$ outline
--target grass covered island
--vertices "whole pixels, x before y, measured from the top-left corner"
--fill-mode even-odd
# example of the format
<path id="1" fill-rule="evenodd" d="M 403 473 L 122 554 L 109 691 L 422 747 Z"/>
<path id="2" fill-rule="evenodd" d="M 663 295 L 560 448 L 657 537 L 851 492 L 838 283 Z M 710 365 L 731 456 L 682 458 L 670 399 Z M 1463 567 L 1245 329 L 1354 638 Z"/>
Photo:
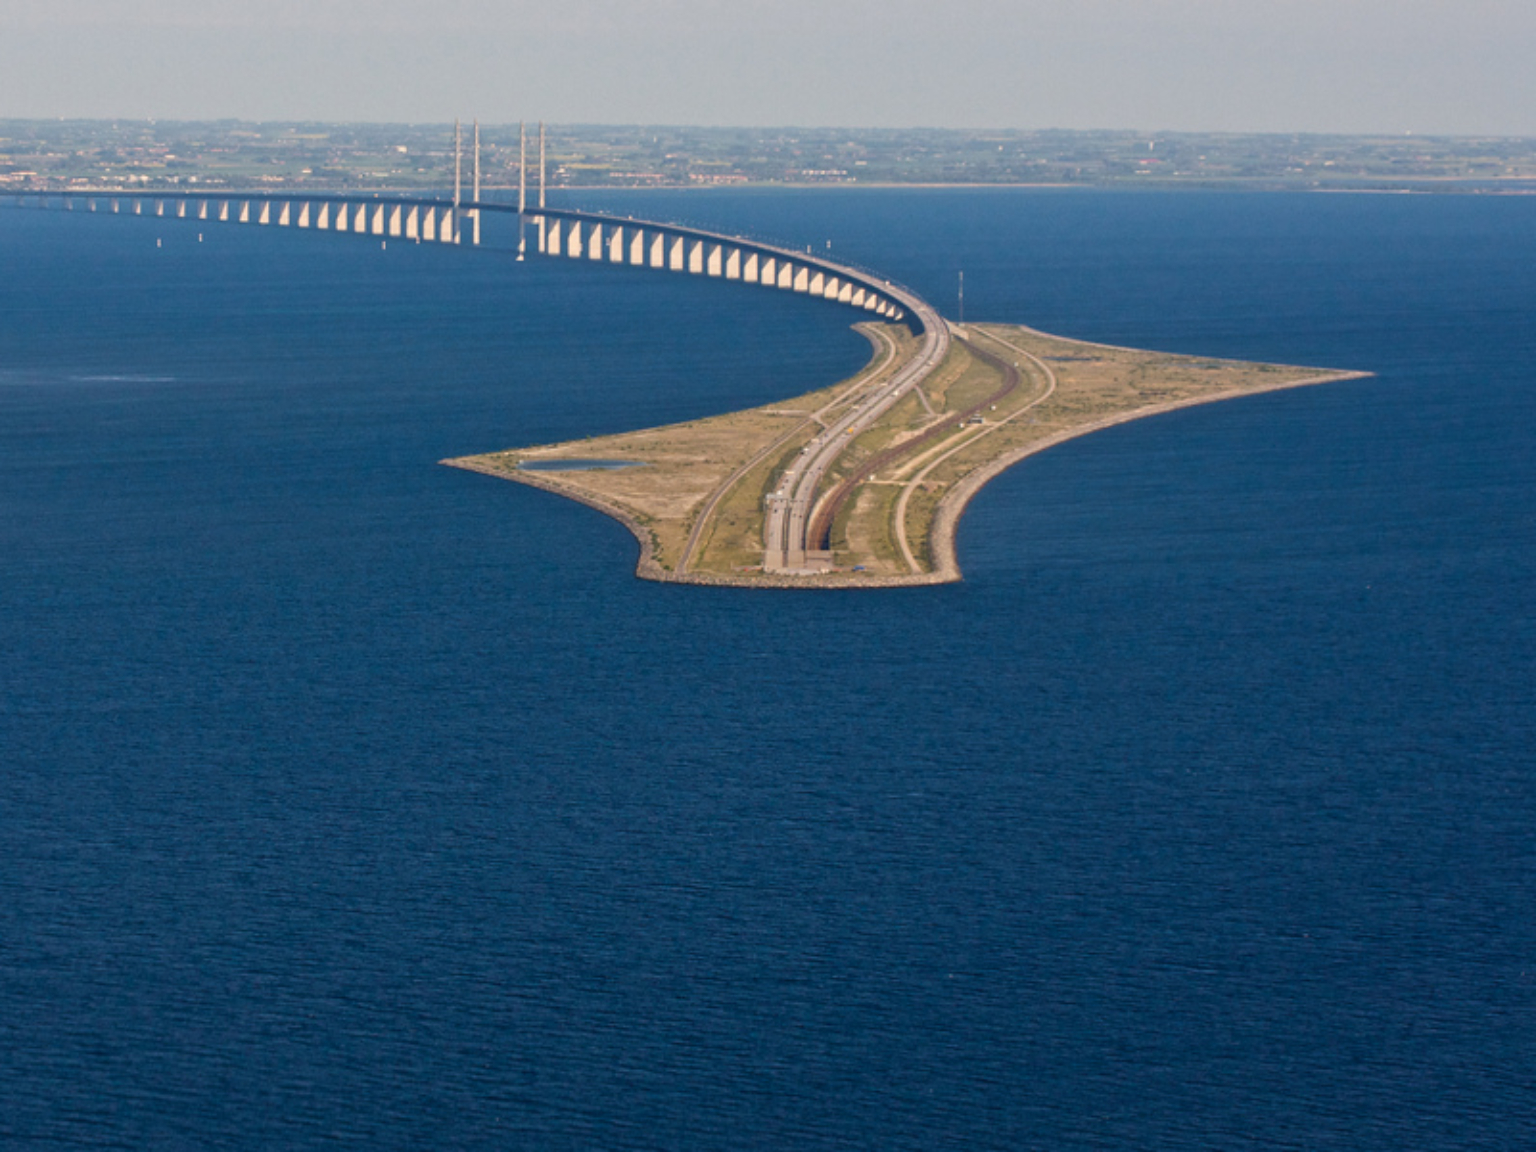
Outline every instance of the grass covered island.
<path id="1" fill-rule="evenodd" d="M 446 460 L 445 464 L 536 486 L 587 504 L 626 523 L 642 544 L 637 575 L 656 580 L 754 587 L 882 587 L 950 582 L 962 577 L 955 552 L 956 525 L 968 502 L 985 483 L 1025 457 L 1077 436 L 1156 413 L 1265 391 L 1358 378 L 1368 373 L 1181 356 L 1082 342 L 1011 324 L 951 325 L 951 347 L 944 361 L 842 449 L 816 491 L 809 566 L 788 574 L 764 562 L 767 511 L 791 465 L 823 429 L 890 379 L 916 352 L 919 344 L 902 324 L 858 324 L 873 346 L 872 359 L 857 376 L 818 391 L 767 406 L 652 429 Z"/>

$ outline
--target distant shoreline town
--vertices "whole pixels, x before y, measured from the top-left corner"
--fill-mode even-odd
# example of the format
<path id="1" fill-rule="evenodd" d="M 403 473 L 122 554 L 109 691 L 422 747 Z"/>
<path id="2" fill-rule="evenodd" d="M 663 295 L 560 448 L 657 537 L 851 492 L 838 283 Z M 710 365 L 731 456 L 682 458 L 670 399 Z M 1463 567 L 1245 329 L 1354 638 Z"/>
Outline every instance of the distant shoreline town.
<path id="1" fill-rule="evenodd" d="M 1536 192 L 1536 139 L 1515 137 L 1371 136 L 1055 130 L 799 129 L 554 125 L 549 127 L 551 188 L 676 188 L 742 185 L 1052 185 L 1112 187 L 1373 191 Z M 452 125 L 66 120 L 0 120 L 0 191 L 227 188 L 314 191 L 408 190 L 441 187 L 453 159 Z M 518 125 L 481 125 L 487 188 L 514 188 L 518 182 Z"/>

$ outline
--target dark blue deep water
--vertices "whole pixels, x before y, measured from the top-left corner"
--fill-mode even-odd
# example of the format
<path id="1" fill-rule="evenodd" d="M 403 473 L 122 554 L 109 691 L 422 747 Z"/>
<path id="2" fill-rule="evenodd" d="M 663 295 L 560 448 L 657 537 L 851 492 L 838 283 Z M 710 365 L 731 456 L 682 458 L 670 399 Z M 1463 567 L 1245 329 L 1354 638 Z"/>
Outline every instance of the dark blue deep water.
<path id="1" fill-rule="evenodd" d="M 589 195 L 581 202 L 813 244 L 903 278 L 949 311 L 964 268 L 968 314 L 1134 346 L 1375 370 L 1373 379 L 1198 408 L 1099 433 L 1026 462 L 983 492 L 961 527 L 962 585 L 871 594 L 760 593 L 653 585 L 632 578 L 637 545 L 619 524 L 536 490 L 435 466 L 441 457 L 676 420 L 781 398 L 847 375 L 866 355 L 846 311 L 786 294 L 629 270 L 223 226 L 6 209 L 0 222 L 0 1145 L 25 1149 L 1530 1149 L 1536 1132 L 1536 199 L 1112 194 L 1006 190 Z"/>

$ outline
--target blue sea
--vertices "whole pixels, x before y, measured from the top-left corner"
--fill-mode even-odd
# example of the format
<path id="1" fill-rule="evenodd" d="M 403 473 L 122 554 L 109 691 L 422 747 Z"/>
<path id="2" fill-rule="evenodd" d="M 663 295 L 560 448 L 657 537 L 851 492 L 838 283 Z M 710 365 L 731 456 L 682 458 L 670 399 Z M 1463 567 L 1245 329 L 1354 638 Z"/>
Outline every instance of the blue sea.
<path id="1" fill-rule="evenodd" d="M 682 420 L 793 396 L 850 374 L 868 354 L 848 309 L 746 286 L 477 250 L 79 212 L 0 212 L 0 1147 L 46 1149 L 1526 1150 L 1536 1142 L 1536 197 L 842 189 L 568 194 L 562 203 L 705 224 L 830 252 L 904 280 L 952 315 L 963 270 L 966 317 L 1169 351 L 1369 370 L 1375 377 L 1191 409 L 1100 432 L 1029 460 L 984 489 L 961 524 L 962 584 L 872 593 L 742 592 L 635 580 L 636 541 L 617 522 L 543 492 L 436 465 L 439 458 Z"/>

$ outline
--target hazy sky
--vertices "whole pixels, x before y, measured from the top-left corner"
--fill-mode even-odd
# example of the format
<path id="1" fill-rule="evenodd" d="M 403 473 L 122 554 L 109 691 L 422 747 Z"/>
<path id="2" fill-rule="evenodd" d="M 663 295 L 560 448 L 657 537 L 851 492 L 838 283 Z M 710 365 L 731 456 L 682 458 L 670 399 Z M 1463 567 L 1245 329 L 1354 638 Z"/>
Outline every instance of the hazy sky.
<path id="1" fill-rule="evenodd" d="M 1536 135 L 1536 0 L 912 0 L 336 0 L 0 0 L 0 117 L 331 119 L 434 122 L 450 120 L 769 125 L 1047 127 Z"/>

